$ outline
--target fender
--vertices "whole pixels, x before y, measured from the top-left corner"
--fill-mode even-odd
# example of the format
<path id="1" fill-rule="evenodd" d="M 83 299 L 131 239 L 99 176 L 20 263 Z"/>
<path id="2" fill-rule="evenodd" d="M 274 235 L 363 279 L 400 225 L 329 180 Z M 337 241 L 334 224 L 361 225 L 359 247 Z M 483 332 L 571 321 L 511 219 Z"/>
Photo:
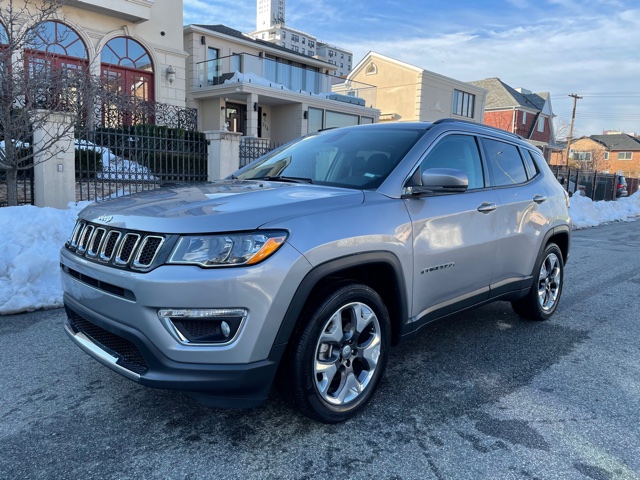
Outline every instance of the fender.
<path id="1" fill-rule="evenodd" d="M 340 272 L 356 267 L 361 267 L 370 264 L 383 263 L 392 268 L 395 273 L 397 290 L 397 298 L 398 306 L 396 313 L 400 320 L 398 335 L 403 336 L 411 326 L 407 324 L 408 312 L 407 288 L 404 279 L 402 266 L 398 258 L 390 252 L 382 251 L 370 252 L 341 257 L 319 265 L 313 268 L 305 277 L 300 284 L 291 302 L 281 325 L 268 359 L 278 361 L 286 349 L 282 347 L 288 343 L 313 289 L 324 279 L 331 276 L 339 276 Z"/>

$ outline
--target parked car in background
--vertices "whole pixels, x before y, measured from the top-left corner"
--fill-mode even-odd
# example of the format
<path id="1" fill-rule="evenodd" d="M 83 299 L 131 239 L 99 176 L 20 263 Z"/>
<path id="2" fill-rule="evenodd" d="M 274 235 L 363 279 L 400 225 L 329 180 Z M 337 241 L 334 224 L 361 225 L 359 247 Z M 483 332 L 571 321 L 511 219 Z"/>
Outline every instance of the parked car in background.
<path id="1" fill-rule="evenodd" d="M 626 179 L 624 175 L 618 174 L 616 177 L 616 198 L 620 198 L 628 196 L 627 183 Z"/>
<path id="2" fill-rule="evenodd" d="M 252 407 L 265 402 L 277 375 L 286 399 L 311 418 L 330 423 L 346 420 L 362 410 L 376 390 L 384 373 L 392 345 L 411 339 L 425 324 L 497 299 L 509 301 L 517 315 L 532 320 L 549 320 L 559 305 L 570 244 L 569 199 L 539 151 L 520 136 L 475 123 L 445 119 L 430 123 L 371 124 L 328 130 L 308 136 L 265 155 L 222 181 L 165 188 L 93 204 L 82 211 L 70 237 L 60 253 L 68 336 L 90 356 L 115 371 L 143 385 L 184 391 L 206 404 L 227 407 Z"/>

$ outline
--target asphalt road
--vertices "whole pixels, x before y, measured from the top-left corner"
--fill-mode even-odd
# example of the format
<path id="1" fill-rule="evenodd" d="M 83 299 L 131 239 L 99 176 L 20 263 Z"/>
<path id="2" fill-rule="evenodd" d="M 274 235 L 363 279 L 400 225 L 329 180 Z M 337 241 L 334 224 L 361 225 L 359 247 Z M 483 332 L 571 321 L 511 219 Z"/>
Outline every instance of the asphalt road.
<path id="1" fill-rule="evenodd" d="M 550 322 L 534 323 L 519 320 L 506 303 L 495 303 L 432 327 L 415 341 L 394 349 L 382 387 L 364 414 L 344 424 L 331 426 L 315 423 L 287 408 L 276 392 L 265 407 L 242 411 L 207 409 L 179 393 L 144 388 L 118 375 L 88 357 L 66 337 L 62 329 L 63 311 L 59 309 L 0 318 L 0 479 L 207 479 L 211 478 L 318 479 L 640 479 L 640 221 L 575 231 L 560 309 Z"/>

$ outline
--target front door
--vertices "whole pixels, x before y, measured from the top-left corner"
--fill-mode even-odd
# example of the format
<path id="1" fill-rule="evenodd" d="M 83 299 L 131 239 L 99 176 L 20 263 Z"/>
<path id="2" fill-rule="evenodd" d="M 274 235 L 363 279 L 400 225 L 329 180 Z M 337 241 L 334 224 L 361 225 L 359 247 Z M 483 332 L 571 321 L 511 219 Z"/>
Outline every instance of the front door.
<path id="1" fill-rule="evenodd" d="M 405 199 L 412 223 L 414 256 L 414 287 L 411 318 L 420 323 L 488 298 L 493 269 L 497 254 L 496 235 L 498 224 L 496 212 L 497 200 L 495 192 L 485 187 L 484 172 L 476 138 L 471 135 L 448 135 L 438 140 L 421 163 L 421 172 L 430 168 L 451 168 L 464 171 L 469 179 L 469 189 L 464 193 Z"/>
<path id="2" fill-rule="evenodd" d="M 246 105 L 240 104 L 230 103 L 226 103 L 226 118 L 227 130 L 231 132 L 241 133 L 246 136 Z"/>

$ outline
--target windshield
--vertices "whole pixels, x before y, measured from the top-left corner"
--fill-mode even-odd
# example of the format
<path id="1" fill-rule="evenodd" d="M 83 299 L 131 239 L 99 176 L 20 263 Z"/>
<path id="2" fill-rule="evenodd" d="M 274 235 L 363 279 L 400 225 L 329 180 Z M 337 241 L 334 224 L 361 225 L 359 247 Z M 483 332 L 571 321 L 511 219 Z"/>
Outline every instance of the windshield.
<path id="1" fill-rule="evenodd" d="M 259 159 L 236 176 L 240 179 L 268 179 L 288 181 L 296 180 L 309 183 L 359 189 L 374 189 L 378 187 L 421 136 L 425 133 L 425 129 L 409 128 L 405 129 L 391 128 L 361 128 L 355 127 L 328 131 L 305 137 L 294 143 L 285 146 Z"/>

